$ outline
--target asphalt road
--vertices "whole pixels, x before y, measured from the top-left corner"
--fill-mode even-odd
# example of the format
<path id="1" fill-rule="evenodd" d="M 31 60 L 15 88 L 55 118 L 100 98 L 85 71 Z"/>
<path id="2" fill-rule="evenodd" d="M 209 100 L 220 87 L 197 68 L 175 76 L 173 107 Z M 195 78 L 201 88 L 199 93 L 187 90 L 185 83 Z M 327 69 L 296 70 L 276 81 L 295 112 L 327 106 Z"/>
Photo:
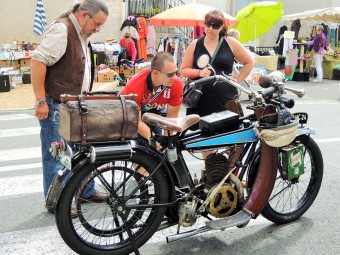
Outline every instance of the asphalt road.
<path id="1" fill-rule="evenodd" d="M 289 82 L 288 85 L 295 88 L 304 87 L 307 95 L 302 99 L 297 99 L 294 111 L 307 111 L 309 115 L 308 125 L 316 129 L 317 135 L 313 137 L 318 143 L 322 151 L 324 159 L 324 177 L 320 193 L 311 208 L 296 222 L 286 225 L 279 226 L 269 222 L 260 216 L 243 229 L 233 228 L 223 231 L 213 231 L 168 244 L 165 237 L 170 234 L 174 234 L 176 230 L 174 227 L 160 232 L 150 239 L 140 250 L 142 255 L 157 254 L 236 254 L 340 254 L 339 232 L 340 234 L 339 215 L 340 204 L 339 195 L 340 164 L 338 159 L 340 154 L 340 111 L 339 82 L 326 80 L 323 84 L 316 84 L 309 82 Z M 45 210 L 42 188 L 39 129 L 38 121 L 34 118 L 32 109 L 25 111 L 0 111 L 0 216 L 2 220 L 0 227 L 0 254 L 13 255 L 74 254 L 62 240 L 55 226 L 54 216 Z M 202 163 L 187 155 L 190 171 L 198 172 Z M 246 96 L 242 94 L 241 98 L 245 100 Z M 183 109 L 180 114 L 185 114 Z"/>

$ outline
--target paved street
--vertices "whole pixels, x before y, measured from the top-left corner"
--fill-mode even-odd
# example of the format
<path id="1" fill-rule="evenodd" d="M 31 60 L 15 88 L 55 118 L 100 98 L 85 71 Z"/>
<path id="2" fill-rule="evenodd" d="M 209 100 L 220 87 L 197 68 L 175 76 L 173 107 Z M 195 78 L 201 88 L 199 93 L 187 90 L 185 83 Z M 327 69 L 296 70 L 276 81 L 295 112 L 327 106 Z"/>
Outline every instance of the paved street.
<path id="1" fill-rule="evenodd" d="M 175 233 L 175 228 L 168 229 L 157 234 L 140 250 L 142 255 L 157 254 L 250 254 L 340 254 L 339 232 L 340 234 L 339 216 L 340 202 L 339 198 L 340 192 L 340 165 L 338 160 L 340 153 L 340 109 L 339 82 L 326 80 L 323 84 L 289 82 L 287 85 L 295 88 L 302 87 L 306 88 L 306 97 L 296 100 L 294 111 L 307 111 L 309 115 L 309 125 L 317 130 L 317 135 L 313 137 L 318 143 L 322 151 L 324 159 L 324 179 L 319 195 L 309 211 L 299 220 L 289 225 L 279 226 L 273 224 L 260 216 L 243 229 L 234 228 L 224 231 L 210 232 L 172 243 L 167 244 L 165 239 L 166 235 Z M 39 125 L 31 109 L 19 111 L 0 111 L 0 216 L 2 220 L 0 227 L 0 254 L 13 255 L 74 254 L 63 242 L 55 226 L 54 216 L 45 210 L 43 204 L 42 176 L 40 152 Z M 198 171 L 202 164 L 191 157 L 187 157 L 191 171 Z"/>

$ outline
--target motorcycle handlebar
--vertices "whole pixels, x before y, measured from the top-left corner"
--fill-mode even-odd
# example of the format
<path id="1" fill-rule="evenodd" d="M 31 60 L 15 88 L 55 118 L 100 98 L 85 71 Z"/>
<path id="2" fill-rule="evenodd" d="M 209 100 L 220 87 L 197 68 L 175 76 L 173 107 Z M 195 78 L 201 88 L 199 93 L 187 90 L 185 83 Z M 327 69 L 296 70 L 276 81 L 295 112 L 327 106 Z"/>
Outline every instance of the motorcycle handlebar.
<path id="1" fill-rule="evenodd" d="M 221 81 L 226 82 L 238 89 L 245 93 L 249 95 L 252 95 L 253 93 L 252 91 L 245 88 L 241 85 L 233 80 L 231 77 L 222 75 L 214 75 L 204 78 L 202 78 L 198 80 L 196 80 L 190 83 L 189 86 L 194 89 L 196 85 L 203 85 L 203 84 L 215 81 L 217 82 Z"/>
<path id="2" fill-rule="evenodd" d="M 191 88 L 195 89 L 196 85 L 201 85 L 212 82 L 217 80 L 216 76 L 210 76 L 208 77 L 199 79 L 191 82 L 189 85 Z"/>
<path id="3" fill-rule="evenodd" d="M 216 82 L 223 81 L 221 82 L 226 82 L 236 88 L 247 94 L 252 96 L 253 97 L 254 97 L 261 94 L 262 98 L 267 98 L 271 96 L 280 89 L 278 85 L 273 83 L 269 84 L 269 79 L 272 79 L 267 77 L 266 77 L 262 79 L 262 83 L 264 83 L 266 83 L 264 85 L 271 85 L 271 86 L 258 92 L 254 92 L 245 88 L 241 85 L 238 83 L 234 81 L 234 79 L 227 75 L 214 75 L 208 77 L 199 79 L 194 81 L 189 84 L 190 87 L 194 89 L 198 85 L 202 85 L 206 83 L 210 83 L 216 81 Z M 288 105 L 293 105 L 295 104 L 291 102 L 287 102 Z M 264 86 L 262 85 L 262 87 L 267 87 L 265 86 Z"/>
<path id="4" fill-rule="evenodd" d="M 259 92 L 263 97 L 264 98 L 270 97 L 272 95 L 276 92 L 277 92 L 278 88 L 276 86 L 272 86 L 272 87 L 259 91 Z"/>

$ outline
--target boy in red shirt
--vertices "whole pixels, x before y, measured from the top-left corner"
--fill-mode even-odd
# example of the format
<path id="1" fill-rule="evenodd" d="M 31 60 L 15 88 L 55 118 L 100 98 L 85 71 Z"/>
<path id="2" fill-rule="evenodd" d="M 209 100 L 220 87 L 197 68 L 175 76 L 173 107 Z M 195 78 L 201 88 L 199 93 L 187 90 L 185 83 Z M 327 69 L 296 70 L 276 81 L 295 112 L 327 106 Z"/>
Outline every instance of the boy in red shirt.
<path id="1" fill-rule="evenodd" d="M 139 135 L 146 139 L 151 136 L 150 129 L 141 119 L 142 114 L 146 112 L 150 112 L 163 115 L 166 109 L 166 117 L 175 118 L 177 117 L 182 103 L 183 85 L 182 80 L 177 76 L 178 72 L 178 68 L 173 56 L 166 52 L 161 52 L 156 54 L 151 63 L 151 69 L 143 71 L 139 73 L 131 79 L 129 81 L 120 93 L 123 95 L 134 94 L 138 95 L 136 102 L 140 110 L 138 128 Z M 155 134 L 161 134 L 162 130 L 158 127 L 152 127 L 152 132 Z"/>

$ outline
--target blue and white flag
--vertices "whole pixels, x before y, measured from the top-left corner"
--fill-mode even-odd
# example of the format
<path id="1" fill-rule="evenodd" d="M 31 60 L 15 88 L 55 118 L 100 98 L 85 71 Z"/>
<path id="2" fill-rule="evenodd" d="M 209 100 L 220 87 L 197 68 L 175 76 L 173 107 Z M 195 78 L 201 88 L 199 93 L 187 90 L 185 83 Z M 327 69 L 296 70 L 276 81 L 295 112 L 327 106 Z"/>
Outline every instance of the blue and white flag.
<path id="1" fill-rule="evenodd" d="M 44 8 L 43 1 L 41 0 L 37 0 L 36 12 L 35 13 L 34 23 L 33 32 L 37 34 L 37 35 L 41 35 L 44 33 L 47 26 L 46 18 Z"/>

